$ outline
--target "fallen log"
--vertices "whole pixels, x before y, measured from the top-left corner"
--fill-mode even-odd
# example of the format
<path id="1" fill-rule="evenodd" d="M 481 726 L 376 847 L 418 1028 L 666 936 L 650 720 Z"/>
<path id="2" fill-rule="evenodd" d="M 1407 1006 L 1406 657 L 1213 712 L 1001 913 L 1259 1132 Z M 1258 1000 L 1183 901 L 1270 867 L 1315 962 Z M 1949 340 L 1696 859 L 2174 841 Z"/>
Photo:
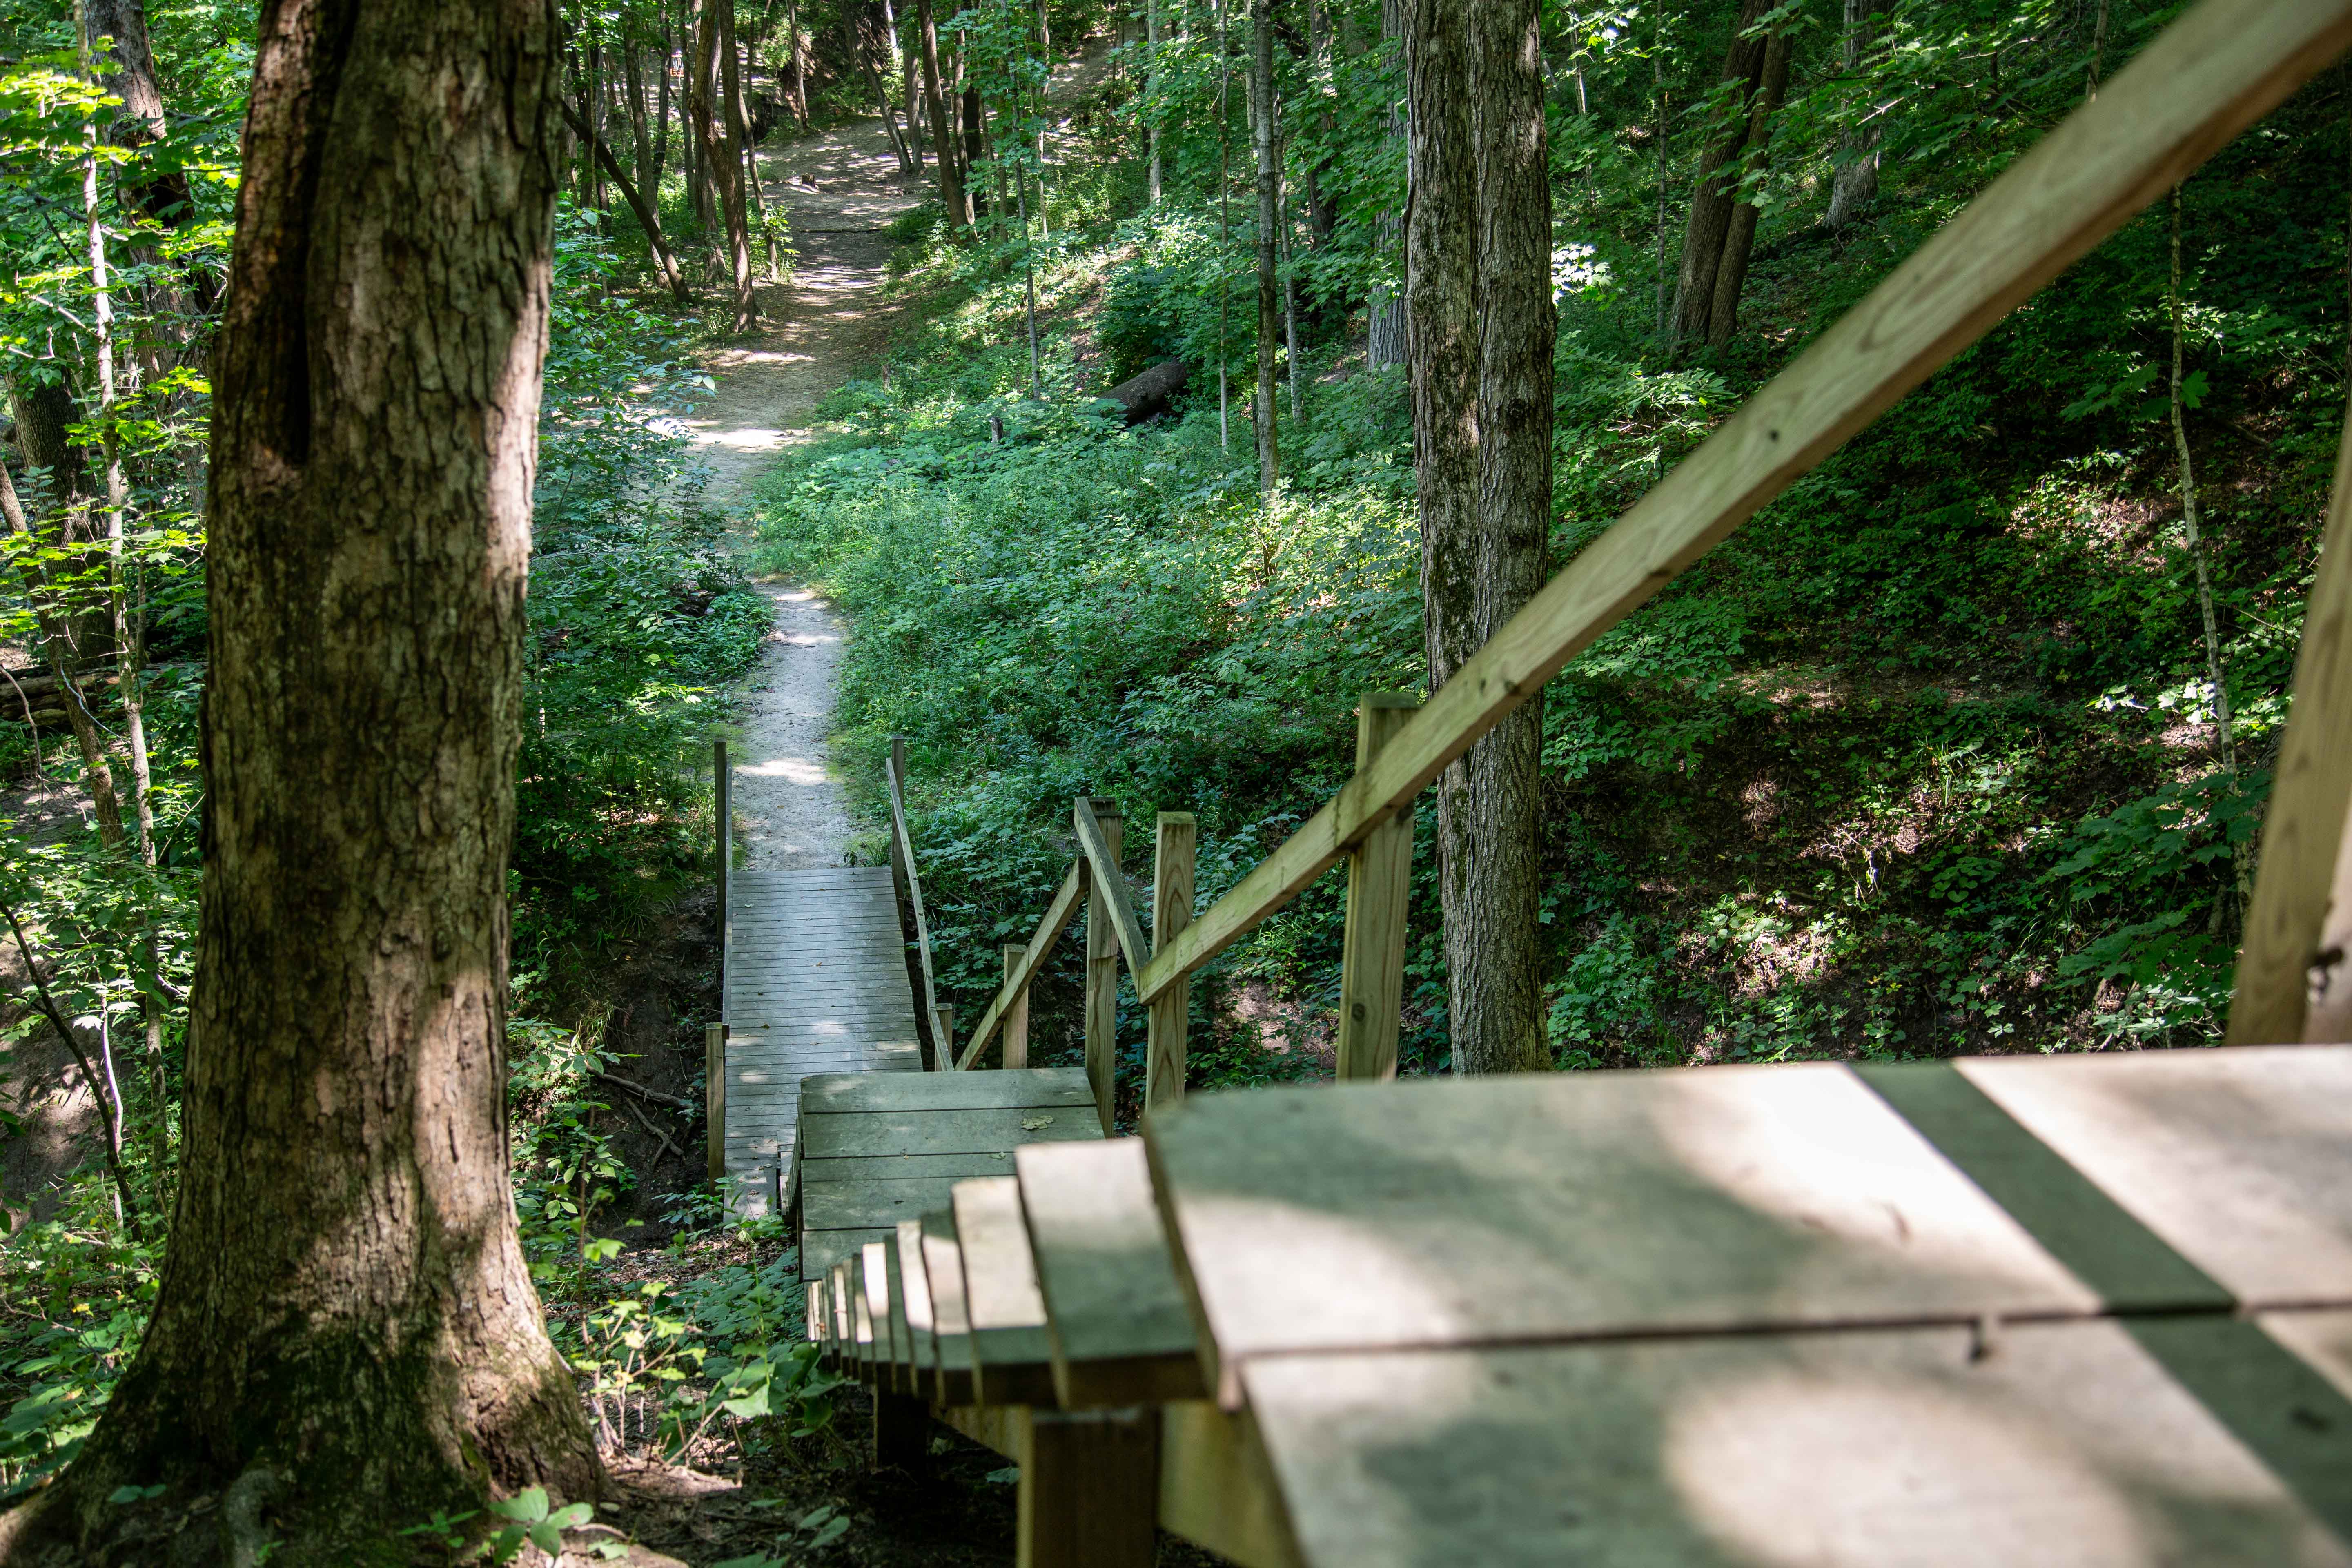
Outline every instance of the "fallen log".
<path id="1" fill-rule="evenodd" d="M 1181 360 L 1170 360 L 1158 364 L 1111 389 L 1103 395 L 1125 406 L 1124 422 L 1130 426 L 1167 411 L 1172 397 L 1185 386 L 1190 375 L 1190 366 Z"/>

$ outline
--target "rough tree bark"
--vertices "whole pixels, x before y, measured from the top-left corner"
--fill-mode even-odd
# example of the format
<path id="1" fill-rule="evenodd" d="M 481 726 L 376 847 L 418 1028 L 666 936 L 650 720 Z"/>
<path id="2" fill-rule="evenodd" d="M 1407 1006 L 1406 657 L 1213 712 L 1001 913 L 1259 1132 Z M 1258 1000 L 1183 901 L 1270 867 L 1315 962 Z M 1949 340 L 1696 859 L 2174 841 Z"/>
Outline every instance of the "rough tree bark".
<path id="1" fill-rule="evenodd" d="M 1423 577 L 1431 686 L 1441 684 L 1541 586 L 1550 521 L 1553 310 L 1538 0 L 1413 0 L 1406 26 L 1413 162 L 1407 232 L 1407 307 L 1423 549 Z M 1461 1074 L 1532 1070 L 1549 1065 L 1537 1007 L 1540 701 L 1524 706 L 1441 774 L 1437 786 L 1441 894 L 1445 925 L 1453 1065 Z"/>
<path id="2" fill-rule="evenodd" d="M 261 13 L 227 310 L 217 353 L 209 504 L 210 669 L 203 735 L 209 796 L 180 1195 L 159 1301 L 139 1353 L 78 1459 L 57 1484 L 0 1525 L 0 1561 L 126 1562 L 178 1561 L 257 1561 L 266 1537 L 274 1568 L 383 1561 L 396 1529 L 532 1482 L 573 1498 L 595 1493 L 601 1475 L 571 1375 L 547 1339 L 516 1234 L 504 1121 L 505 880 L 513 816 L 535 424 L 545 342 L 561 84 L 553 0 L 272 0 Z M 162 1485 L 153 1500 L 110 1505 L 118 1487 Z"/>
<path id="3" fill-rule="evenodd" d="M 1725 113 L 1719 135 L 1705 147 L 1688 215 L 1668 329 L 1670 337 L 1676 342 L 1704 341 L 1707 336 L 1717 274 L 1731 224 L 1741 163 L 1750 131 L 1750 104 L 1761 79 L 1767 50 L 1765 39 L 1748 36 L 1754 25 L 1771 10 L 1776 0 L 1740 0 L 1721 72 L 1718 94 Z"/>
<path id="4" fill-rule="evenodd" d="M 1276 356 L 1281 328 L 1277 246 L 1281 172 L 1276 162 L 1274 132 L 1274 76 L 1273 0 L 1253 0 L 1254 31 L 1250 94 L 1256 184 L 1257 305 L 1256 385 L 1253 415 L 1262 493 L 1272 494 L 1280 481 Z"/>
<path id="5" fill-rule="evenodd" d="M 724 226 L 734 305 L 732 331 L 747 332 L 758 317 L 753 284 L 741 153 L 734 131 L 731 104 L 725 100 L 726 77 L 721 57 L 727 52 L 727 26 L 721 13 L 732 0 L 703 0 L 698 4 L 689 105 L 706 176 L 715 188 Z"/>

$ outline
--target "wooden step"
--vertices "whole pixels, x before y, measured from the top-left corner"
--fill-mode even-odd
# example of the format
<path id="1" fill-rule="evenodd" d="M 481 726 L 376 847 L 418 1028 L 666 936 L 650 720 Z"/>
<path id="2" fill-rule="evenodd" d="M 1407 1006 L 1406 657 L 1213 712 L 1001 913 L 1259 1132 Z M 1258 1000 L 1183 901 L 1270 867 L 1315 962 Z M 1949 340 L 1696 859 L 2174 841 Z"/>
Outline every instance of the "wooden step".
<path id="1" fill-rule="evenodd" d="M 1140 1139 L 1109 1141 L 1030 1145 L 1015 1152 L 1016 1176 L 1047 1322 L 1057 1398 L 1065 1409 L 1158 1403 L 1204 1396 L 1192 1311 L 1175 1272 Z"/>
<path id="2" fill-rule="evenodd" d="M 971 1325 L 970 1344 L 979 1404 L 1000 1405 L 1052 1405 L 1055 1402 L 1052 1352 L 1045 1330 L 1045 1307 L 1021 1210 L 1018 1181 L 1010 1175 L 962 1181 L 954 1186 L 950 1202 L 961 1250 L 966 1307 Z"/>

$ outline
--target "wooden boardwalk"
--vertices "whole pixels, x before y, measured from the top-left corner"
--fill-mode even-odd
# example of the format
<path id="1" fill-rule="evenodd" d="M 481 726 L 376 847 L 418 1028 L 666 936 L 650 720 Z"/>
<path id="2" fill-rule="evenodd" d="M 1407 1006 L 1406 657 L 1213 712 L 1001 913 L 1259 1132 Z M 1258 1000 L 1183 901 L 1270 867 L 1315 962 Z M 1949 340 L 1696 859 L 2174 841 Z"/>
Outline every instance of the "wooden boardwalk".
<path id="1" fill-rule="evenodd" d="M 733 1205 L 749 1215 L 768 1213 L 792 1167 L 802 1079 L 812 1074 L 921 1070 L 920 1050 L 891 874 L 887 868 L 844 868 L 732 872 L 728 882 L 723 1017 L 728 1028 L 723 1108 L 725 1163 Z"/>

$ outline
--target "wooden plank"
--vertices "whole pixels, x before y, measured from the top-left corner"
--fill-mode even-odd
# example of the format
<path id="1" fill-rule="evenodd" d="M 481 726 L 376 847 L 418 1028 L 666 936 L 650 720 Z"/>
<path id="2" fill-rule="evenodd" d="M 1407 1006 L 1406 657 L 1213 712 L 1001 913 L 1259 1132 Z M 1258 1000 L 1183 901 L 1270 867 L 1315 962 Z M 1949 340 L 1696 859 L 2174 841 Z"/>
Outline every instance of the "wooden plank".
<path id="1" fill-rule="evenodd" d="M 2352 1306 L 2352 1047 L 2282 1047 L 2093 1056 L 1970 1059 L 1956 1064 L 1960 1074 L 2245 1306 Z"/>
<path id="2" fill-rule="evenodd" d="M 1336 1075 L 1340 1079 L 1385 1081 L 1396 1076 L 1414 821 L 1408 808 L 1367 834 L 1349 855 Z M 1360 773 L 1368 768 L 1417 710 L 1417 700 L 1402 693 L 1368 693 L 1360 701 L 1356 766 Z"/>
<path id="3" fill-rule="evenodd" d="M 1093 1100 L 1081 1068 L 1064 1068 L 1010 1070 L 969 1077 L 963 1076 L 885 1079 L 864 1073 L 810 1078 L 801 1085 L 804 1103 L 812 1112 L 856 1112 L 879 1110 L 1087 1107 Z"/>
<path id="4" fill-rule="evenodd" d="M 934 1398 L 945 1407 L 968 1406 L 977 1403 L 970 1342 L 970 1321 L 965 1300 L 961 1244 L 950 1210 L 928 1213 L 920 1220 L 926 1278 L 933 1303 Z"/>
<path id="5" fill-rule="evenodd" d="M 730 891 L 732 852 L 731 774 L 725 741 L 714 740 L 712 747 L 714 797 L 713 875 L 716 908 L 714 924 L 719 935 L 718 988 L 721 1005 L 721 1021 L 725 1021 L 725 1002 L 733 927 Z"/>
<path id="6" fill-rule="evenodd" d="M 1138 996 L 1147 1003 L 1287 902 L 1580 652 L 1882 413 L 2352 44 L 2352 6 L 2340 0 L 2205 0 L 2169 26 L 2086 103 L 2039 142 L 1735 414 L 1604 533 L 1586 547 L 1440 689 L 1381 757 L 1137 974 Z"/>
<path id="7" fill-rule="evenodd" d="M 1374 1354 L 1252 1363 L 1244 1378 L 1305 1563 L 1316 1568 L 1417 1568 L 1438 1563 L 1536 1568 L 1572 1563 L 1863 1568 L 2116 1568 L 2193 1563 L 2207 1568 L 2352 1564 L 2352 1552 L 2114 1321 L 2006 1326 L 1990 1354 L 1969 1329 L 1943 1328 L 1560 1347 Z"/>
<path id="8" fill-rule="evenodd" d="M 803 1146 L 814 1158 L 866 1155 L 957 1153 L 1009 1150 L 1025 1142 L 1097 1138 L 1101 1134 L 1090 1117 L 1064 1108 L 985 1108 L 931 1111 L 887 1111 L 810 1115 L 806 1118 Z"/>
<path id="9" fill-rule="evenodd" d="M 1163 1405 L 1158 1518 L 1162 1528 L 1245 1568 L 1303 1568 L 1281 1496 L 1254 1420 L 1246 1412 L 1229 1415 L 1207 1401 L 1184 1401 Z"/>
<path id="10" fill-rule="evenodd" d="M 1157 1195 L 1179 1248 L 1221 1403 L 1240 1396 L 1233 1364 L 1250 1356 L 1379 1347 L 1414 1347 L 2096 1312 L 2105 1305 L 1843 1066 L 1826 1063 L 1305 1087 L 1203 1098 L 1144 1125 Z"/>
<path id="11" fill-rule="evenodd" d="M 877 1389 L 887 1389 L 891 1381 L 890 1367 L 897 1352 L 890 1335 L 893 1316 L 887 1285 L 887 1258 L 895 1243 L 895 1237 L 864 1243 L 856 1272 L 861 1286 L 866 1311 L 872 1327 L 867 1357 L 869 1379 Z"/>
<path id="12" fill-rule="evenodd" d="M 1201 1398 L 1204 1393 L 1191 1310 L 1175 1272 L 1140 1140 L 1129 1138 L 1097 1142 L 1032 1145 L 1015 1152 L 1016 1173 L 1047 1323 L 1057 1399 L 1065 1409 Z"/>
<path id="13" fill-rule="evenodd" d="M 2259 1314 L 2256 1320 L 2265 1332 L 2326 1379 L 2341 1395 L 2352 1399 L 2352 1310 L 2336 1310 L 2270 1311 Z"/>
<path id="14" fill-rule="evenodd" d="M 969 1068 L 1003 1023 L 1016 994 L 1025 992 L 1041 964 L 1075 915 L 1087 882 L 1082 857 L 1073 864 L 1024 950 L 1017 971 L 1010 976 L 983 1014 L 970 1040 L 965 1045 L 958 1066 Z"/>
<path id="15" fill-rule="evenodd" d="M 862 1229 L 853 1230 L 804 1232 L 801 1249 L 803 1279 L 818 1278 L 847 1258 L 856 1256 L 866 1243 L 891 1234 L 888 1230 Z"/>
<path id="16" fill-rule="evenodd" d="M 722 1022 L 706 1025 L 704 1034 L 706 1063 L 706 1152 L 707 1179 L 721 1181 L 727 1175 L 726 1140 L 727 1118 L 727 1027 Z"/>
<path id="17" fill-rule="evenodd" d="M 896 1227 L 891 1262 L 893 1291 L 898 1304 L 893 1331 L 903 1322 L 906 1346 L 904 1392 L 928 1400 L 937 1395 L 936 1349 L 933 1341 L 933 1317 L 921 1246 L 921 1226 L 919 1218 L 901 1221 Z"/>
<path id="18" fill-rule="evenodd" d="M 1087 858 L 1097 886 L 1108 890 L 1108 910 L 1112 931 L 1130 973 L 1140 972 L 1150 957 L 1119 862 L 1121 847 L 1113 841 L 1108 827 L 1109 818 L 1102 815 L 1095 803 L 1082 797 L 1074 804 L 1074 826 L 1081 848 Z"/>
<path id="19" fill-rule="evenodd" d="M 1197 826 L 1191 813 L 1160 813 L 1157 818 L 1154 858 L 1153 946 L 1171 941 L 1192 919 Z M 1189 1015 L 1189 984 L 1179 984 L 1162 993 L 1148 1005 L 1145 1100 L 1146 1111 L 1182 1101 L 1185 1086 Z"/>
<path id="20" fill-rule="evenodd" d="M 925 910 L 907 823 L 904 798 L 904 738 L 893 736 L 885 780 L 890 806 L 894 852 L 902 857 L 914 931 L 913 943 L 919 961 L 920 1016 L 924 1028 L 930 1029 L 938 1015 L 938 1003 Z M 929 1058 L 933 1065 L 943 1070 L 953 1067 L 949 1043 L 934 1036 Z"/>
<path id="21" fill-rule="evenodd" d="M 879 1244 L 884 1253 L 882 1274 L 886 1288 L 885 1301 L 889 1325 L 890 1366 L 889 1385 L 893 1393 L 909 1397 L 917 1394 L 918 1354 L 913 1328 L 906 1310 L 905 1287 L 897 1237 Z"/>
<path id="22" fill-rule="evenodd" d="M 902 1220 L 944 1205 L 955 1178 L 838 1183 L 808 1180 L 803 1190 L 803 1224 L 810 1230 L 867 1228 L 895 1226 Z"/>
<path id="23" fill-rule="evenodd" d="M 1017 1464 L 1025 1447 L 1030 1411 L 1024 1406 L 995 1407 L 966 1404 L 942 1405 L 934 1409 L 935 1419 Z"/>
<path id="24" fill-rule="evenodd" d="M 915 1180 L 943 1176 L 961 1177 L 1011 1173 L 1011 1150 L 942 1155 L 908 1155 L 826 1158 L 809 1157 L 804 1160 L 804 1180 L 812 1182 L 835 1182 Z"/>
<path id="25" fill-rule="evenodd" d="M 2347 952 L 2352 934 L 2352 869 L 2344 857 L 2347 818 L 2352 812 L 2352 419 L 2342 432 L 2317 570 L 2306 603 L 2294 678 L 2292 705 L 2263 823 L 2255 883 L 2235 973 L 2226 1039 L 2232 1046 L 2352 1039 L 2352 963 L 2318 963 L 2323 952 Z"/>
<path id="26" fill-rule="evenodd" d="M 1108 797 L 1077 803 L 1104 851 L 1081 853 L 1087 867 L 1086 965 L 1082 998 L 1085 1066 L 1094 1092 L 1102 1132 L 1108 1136 L 1114 1125 L 1118 944 L 1114 899 L 1125 893 L 1118 866 L 1123 848 L 1123 821 Z M 1100 867 L 1111 868 L 1107 882 Z"/>
<path id="27" fill-rule="evenodd" d="M 971 1325 L 970 1342 L 979 1400 L 984 1404 L 1053 1405 L 1052 1354 L 1045 1328 L 1045 1314 L 1020 1208 L 1017 1180 L 1008 1177 L 971 1179 L 956 1185 L 950 1202 L 961 1250 L 966 1309 Z"/>
<path id="28" fill-rule="evenodd" d="M 1023 944 L 1010 943 L 1000 945 L 1005 991 L 1013 997 L 1003 1012 L 1001 1068 L 1007 1070 L 1026 1070 L 1029 1010 L 1029 994 L 1026 984 L 1014 984 L 1026 949 Z"/>
<path id="29" fill-rule="evenodd" d="M 806 1337 L 811 1342 L 821 1343 L 829 1337 L 830 1324 L 824 1287 L 816 1281 L 805 1282 L 807 1308 Z"/>
<path id="30" fill-rule="evenodd" d="M 1022 1459 L 1016 1517 L 1016 1568 L 1151 1568 L 1157 1558 L 1156 1514 L 1160 1432 L 1156 1412 L 1130 1411 L 1033 1412 Z"/>

